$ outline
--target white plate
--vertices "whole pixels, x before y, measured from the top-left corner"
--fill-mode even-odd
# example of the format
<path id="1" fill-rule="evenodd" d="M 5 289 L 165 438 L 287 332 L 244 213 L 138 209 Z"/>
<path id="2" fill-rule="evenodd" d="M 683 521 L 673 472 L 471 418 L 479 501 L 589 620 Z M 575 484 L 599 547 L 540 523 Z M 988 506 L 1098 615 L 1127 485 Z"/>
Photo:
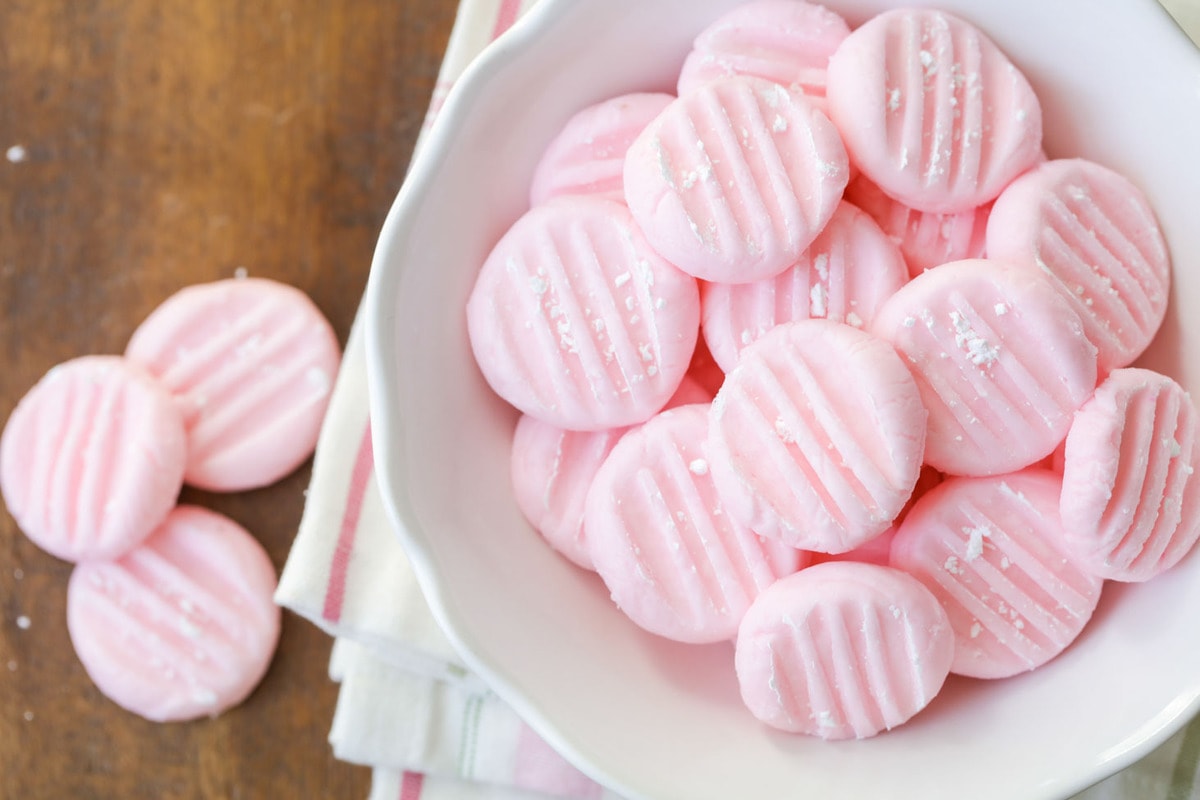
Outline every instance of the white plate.
<path id="1" fill-rule="evenodd" d="M 372 414 L 380 487 L 435 613 L 469 664 L 582 770 L 630 797 L 729 800 L 733 798 L 1062 798 L 1136 760 L 1182 725 L 1200 706 L 1200 556 L 1146 585 L 1108 587 L 1093 623 L 1067 654 L 1033 673 L 994 684 L 954 679 L 927 710 L 906 726 L 871 740 L 835 743 L 774 733 L 755 722 L 740 706 L 728 646 L 690 647 L 663 641 L 637 630 L 617 613 L 600 582 L 551 553 L 522 520 L 509 492 L 508 448 L 515 415 L 491 395 L 473 364 L 465 332 L 464 304 L 478 266 L 496 239 L 524 208 L 529 175 L 542 148 L 571 112 L 624 91 L 669 88 L 691 37 L 735 0 L 542 0 L 529 17 L 486 53 L 455 88 L 383 229 L 369 286 L 367 327 Z M 1175 263 L 1174 295 L 1166 324 L 1145 363 L 1174 374 L 1200 398 L 1200 54 L 1153 1 L 944 0 L 940 5 L 981 25 L 1028 74 L 1042 98 L 1049 154 L 1089 156 L 1132 177 L 1148 192 L 1162 220 Z M 889 5 L 881 0 L 829 1 L 854 24 Z"/>

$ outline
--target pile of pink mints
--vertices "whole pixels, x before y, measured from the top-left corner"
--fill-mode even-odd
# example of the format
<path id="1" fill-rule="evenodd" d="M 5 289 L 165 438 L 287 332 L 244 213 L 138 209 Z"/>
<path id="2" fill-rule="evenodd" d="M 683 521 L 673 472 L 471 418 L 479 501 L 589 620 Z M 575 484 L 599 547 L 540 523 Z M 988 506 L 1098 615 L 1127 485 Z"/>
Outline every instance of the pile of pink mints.
<path id="1" fill-rule="evenodd" d="M 1067 648 L 1091 618 L 1105 580 L 1145 581 L 1178 563 L 1200 534 L 1195 408 L 1170 377 L 1129 366 L 1147 347 L 1165 316 L 1170 278 L 1168 251 L 1149 202 L 1129 180 L 1101 164 L 1043 154 L 1041 107 L 1027 78 L 989 38 L 965 20 L 931 9 L 894 9 L 851 29 L 837 13 L 799 0 L 763 0 L 738 7 L 700 33 L 679 74 L 677 94 L 641 93 L 607 99 L 571 117 L 544 153 L 531 182 L 531 207 L 500 239 L 480 270 L 466 309 L 470 341 L 481 372 L 495 392 L 523 413 L 513 440 L 512 477 L 516 501 L 535 529 L 566 558 L 602 577 L 619 609 L 645 630 L 685 643 L 735 641 L 734 668 L 748 710 L 771 727 L 833 739 L 871 736 L 903 723 L 931 702 L 950 673 L 994 680 L 1039 667 Z"/>
<path id="2" fill-rule="evenodd" d="M 124 708 L 156 722 L 213 716 L 244 700 L 265 675 L 279 638 L 280 612 L 273 599 L 277 578 L 268 554 L 252 535 L 231 519 L 200 506 L 177 503 L 183 484 L 215 492 L 243 491 L 269 485 L 297 468 L 313 452 L 340 358 L 336 334 L 314 304 L 299 290 L 275 281 L 242 277 L 184 288 L 161 304 L 135 331 L 123 355 L 86 355 L 53 367 L 16 406 L 0 439 L 0 491 L 22 531 L 43 550 L 75 564 L 67 588 L 67 626 L 76 654 L 99 691 Z"/>

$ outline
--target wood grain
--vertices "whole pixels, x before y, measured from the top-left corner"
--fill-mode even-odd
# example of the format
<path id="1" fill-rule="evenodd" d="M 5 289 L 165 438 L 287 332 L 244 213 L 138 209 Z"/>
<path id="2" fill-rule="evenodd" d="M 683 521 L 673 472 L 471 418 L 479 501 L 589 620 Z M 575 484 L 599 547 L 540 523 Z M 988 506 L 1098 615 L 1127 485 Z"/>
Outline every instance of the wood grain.
<path id="1" fill-rule="evenodd" d="M 87 353 L 120 353 L 134 327 L 161 301 L 184 285 L 232 276 L 236 269 L 288 282 L 307 292 L 327 315 L 344 343 L 361 297 L 378 229 L 401 181 L 428 103 L 454 15 L 456 0 L 249 0 L 245 2 L 162 3 L 155 0 L 10 0 L 0 5 L 0 152 L 0 245 L 0 420 L 53 364 Z M 350 798 L 367 796 L 369 771 L 334 761 L 326 740 L 337 691 L 325 674 L 331 640 L 308 623 L 286 613 L 279 651 L 264 682 L 244 705 L 214 720 L 158 726 L 122 711 L 97 692 L 74 657 L 65 627 L 65 588 L 70 566 L 33 548 L 5 512 L 0 515 L 0 798 Z M 274 487 L 225 497 L 186 490 L 183 497 L 231 516 L 257 535 L 281 569 L 300 518 L 308 466 Z"/>

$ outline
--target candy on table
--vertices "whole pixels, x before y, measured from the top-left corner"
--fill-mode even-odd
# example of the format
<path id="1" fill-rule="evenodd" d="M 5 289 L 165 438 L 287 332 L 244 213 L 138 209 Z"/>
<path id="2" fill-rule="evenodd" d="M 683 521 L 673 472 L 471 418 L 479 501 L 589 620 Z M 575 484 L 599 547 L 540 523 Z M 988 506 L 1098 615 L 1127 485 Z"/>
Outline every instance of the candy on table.
<path id="1" fill-rule="evenodd" d="M 1096 350 L 1083 335 L 1079 318 L 1046 277 L 1031 269 L 985 259 L 954 262 L 918 275 L 884 303 L 876 317 L 871 331 L 892 343 L 912 370 L 929 416 L 925 461 L 940 471 L 958 475 L 998 474 L 1020 469 L 1050 454 L 1066 434 L 1075 410 L 1090 397 L 1096 384 Z"/>
<path id="2" fill-rule="evenodd" d="M 806 320 L 781 324 L 745 349 L 713 402 L 708 450 L 713 476 L 728 515 L 761 534 L 806 550 L 835 554 L 851 550 L 885 530 L 908 500 L 919 475 L 925 442 L 926 414 L 916 382 L 890 344 L 854 327 L 825 320 Z"/>
<path id="3" fill-rule="evenodd" d="M 774 277 L 792 264 L 817 235 L 836 209 L 848 178 L 848 162 L 841 138 L 829 119 L 808 100 L 778 84 L 756 78 L 731 77 L 711 81 L 671 103 L 628 148 L 624 176 L 626 202 L 653 248 L 682 270 L 704 280 L 735 283 Z"/>
<path id="4" fill-rule="evenodd" d="M 180 412 L 170 394 L 140 367 L 116 356 L 84 356 L 53 367 L 22 399 L 7 422 L 0 443 L 0 487 L 9 510 L 23 532 L 43 550 L 68 561 L 118 557 L 146 538 L 175 504 L 184 476 L 186 434 Z"/>
<path id="5" fill-rule="evenodd" d="M 812 566 L 784 578 L 762 592 L 748 610 L 739 629 L 735 652 L 735 667 L 742 698 L 753 715 L 774 728 L 830 739 L 866 738 L 902 724 L 925 707 L 945 683 L 954 653 L 954 637 L 947 615 L 936 597 L 921 583 L 905 573 L 882 565 L 851 562 L 829 562 Z"/>
<path id="6" fill-rule="evenodd" d="M 337 338 L 328 322 L 308 296 L 294 287 L 267 279 L 237 278 L 186 287 L 164 301 L 135 331 L 126 349 L 126 358 L 142 365 L 176 396 L 187 430 L 187 463 L 185 482 L 212 491 L 237 491 L 269 485 L 297 468 L 313 452 L 340 359 Z"/>
<path id="7" fill-rule="evenodd" d="M 153 721 L 178 721 L 217 714 L 243 701 L 264 676 L 279 637 L 280 608 L 272 601 L 277 579 L 267 554 L 249 533 L 228 518 L 195 506 L 176 507 L 146 541 L 115 561 L 94 561 L 77 564 L 68 583 L 67 620 L 71 641 L 86 671 L 101 692 L 127 710 Z"/>
<path id="8" fill-rule="evenodd" d="M 1005 475 L 978 478 L 950 477 L 918 501 L 900 526 L 891 547 L 891 565 L 915 576 L 933 592 L 945 608 L 955 633 L 955 657 L 950 672 L 977 678 L 1003 678 L 1038 667 L 1063 651 L 1080 633 L 1098 604 L 1102 581 L 1068 551 L 1058 505 L 1062 484 L 1060 476 L 1042 469 L 1027 469 Z"/>
<path id="9" fill-rule="evenodd" d="M 1147 347 L 1164 318 L 1169 295 L 1170 259 L 1157 219 L 1145 195 L 1126 178 L 1101 165 L 1082 159 L 1061 159 L 1044 162 L 1011 183 L 997 199 L 987 226 L 987 251 L 991 257 L 1033 266 L 1048 274 L 1082 320 L 1086 337 L 1098 348 L 1100 374 L 1128 365 Z"/>
<path id="10" fill-rule="evenodd" d="M 563 197 L 529 210 L 508 230 L 485 260 L 467 304 L 468 333 L 477 364 L 493 390 L 519 410 L 563 429 L 600 430 L 643 422 L 661 409 L 678 387 L 694 351 L 699 325 L 699 292 L 696 282 L 659 256 L 642 237 L 626 208 L 615 201 L 583 196 Z"/>
<path id="11" fill-rule="evenodd" d="M 612 98 L 590 106 L 572 116 L 544 152 L 535 168 L 531 182 L 530 201 L 535 206 L 561 195 L 592 194 L 624 203 L 623 172 L 626 150 L 639 133 L 674 99 L 674 95 L 663 93 L 633 93 Z"/>
<path id="12" fill-rule="evenodd" d="M 624 427 L 597 431 L 568 431 L 523 414 L 515 428 L 511 451 L 511 469 L 514 497 L 523 515 L 551 546 L 581 568 L 594 569 L 583 535 L 584 505 L 588 489 L 600 466 L 620 438 L 629 428 Z M 665 407 L 711 402 L 712 394 L 686 374 L 677 390 Z"/>
<path id="13" fill-rule="evenodd" d="M 792 265 L 775 277 L 737 284 L 702 282 L 701 289 L 702 335 L 717 363 L 727 372 L 734 368 L 741 350 L 780 323 L 811 318 L 823 318 L 860 327 L 870 324 L 878 307 L 908 280 L 907 268 L 898 248 L 866 213 L 847 203 L 841 203 L 819 235 Z"/>
<path id="14" fill-rule="evenodd" d="M 697 36 L 681 70 L 678 80 L 678 94 L 685 94 L 712 80 L 735 75 L 757 77 L 800 91 L 823 110 L 828 59 L 851 31 L 843 18 L 823 6 L 796 0 L 756 0 L 739 6 L 716 20 Z"/>
<path id="15" fill-rule="evenodd" d="M 1191 550 L 1200 534 L 1200 480 L 1193 476 L 1200 461 L 1200 446 L 1197 442 L 1197 411 L 1186 391 L 1172 379 L 1147 369 L 1116 369 L 1099 385 L 1094 396 L 1078 411 L 1066 439 L 1063 461 L 1063 485 L 1060 506 L 1068 547 L 1084 566 L 1101 577 L 1122 581 L 1145 581 L 1172 567 Z"/>
<path id="16" fill-rule="evenodd" d="M 871 216 L 897 244 L 903 256 L 911 278 L 942 263 L 981 257 L 985 256 L 986 224 L 991 208 L 990 203 L 958 213 L 944 214 L 917 211 L 890 197 L 861 174 L 846 189 L 845 198 Z"/>
<path id="17" fill-rule="evenodd" d="M 993 200 L 1010 181 L 1035 163 L 1041 154 L 1042 120 L 1040 104 L 1027 80 L 991 40 L 965 20 L 937 10 L 908 8 L 880 13 L 852 32 L 833 55 L 828 66 L 827 102 L 830 115 L 841 132 L 851 159 L 864 175 L 892 197 L 917 210 L 946 214 L 965 212 Z"/>
<path id="18" fill-rule="evenodd" d="M 674 640 L 692 643 L 716 642 L 732 638 L 746 609 L 757 594 L 780 577 L 792 573 L 808 561 L 805 553 L 777 542 L 767 541 L 725 512 L 712 481 L 705 446 L 708 424 L 708 404 L 693 404 L 666 410 L 622 437 L 597 472 L 586 499 L 585 534 L 594 565 L 621 610 L 644 629 Z"/>

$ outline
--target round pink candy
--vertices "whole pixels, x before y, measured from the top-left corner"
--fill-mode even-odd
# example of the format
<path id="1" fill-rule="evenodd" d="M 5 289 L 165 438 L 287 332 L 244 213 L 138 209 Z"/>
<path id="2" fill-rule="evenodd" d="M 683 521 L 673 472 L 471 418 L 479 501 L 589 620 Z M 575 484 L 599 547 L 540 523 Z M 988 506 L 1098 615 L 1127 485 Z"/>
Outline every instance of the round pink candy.
<path id="1" fill-rule="evenodd" d="M 702 334 L 716 362 L 727 372 L 733 369 L 743 348 L 780 323 L 818 317 L 859 327 L 869 324 L 879 306 L 907 281 L 907 268 L 899 250 L 868 215 L 848 203 L 841 203 L 820 234 L 789 268 L 772 278 L 742 284 L 706 283 L 701 284 Z"/>
<path id="2" fill-rule="evenodd" d="M 169 393 L 140 367 L 116 356 L 84 356 L 54 367 L 24 396 L 8 420 L 0 444 L 0 482 L 7 507 L 21 529 L 38 546 L 57 557 L 70 561 L 115 558 L 143 541 L 174 506 L 183 481 L 186 437 L 180 413 Z"/>
<path id="3" fill-rule="evenodd" d="M 1129 180 L 1104 166 L 1081 159 L 1049 160 L 1012 182 L 997 200 L 987 225 L 987 248 L 989 256 L 1036 268 L 1048 274 L 1083 322 L 1085 336 L 1098 348 L 1100 374 L 1128 365 L 1147 348 L 1163 320 L 1169 296 L 1170 259 L 1161 230 L 1146 196 Z"/>
<path id="4" fill-rule="evenodd" d="M 769 278 L 783 271 L 799 257 L 833 215 L 848 179 L 848 160 L 838 132 L 827 117 L 799 94 L 763 79 L 735 77 L 715 80 L 674 101 L 642 133 L 628 149 L 624 175 L 626 202 L 653 248 L 685 272 L 708 281 L 737 283 Z"/>
<path id="5" fill-rule="evenodd" d="M 1023 468 L 1049 455 L 1065 435 L 1076 409 L 1090 397 L 1096 382 L 1096 350 L 1084 336 L 1079 318 L 1047 279 L 1035 271 L 990 260 L 966 260 L 944 265 L 917 276 L 888 300 L 877 314 L 871 331 L 887 340 L 898 350 L 916 378 L 929 418 L 925 460 L 944 473 L 963 475 L 999 474 Z"/>
<path id="6" fill-rule="evenodd" d="M 695 280 L 659 257 L 644 239 L 627 210 L 617 202 L 594 197 L 564 197 L 526 212 L 501 239 L 484 262 L 467 304 L 467 323 L 472 349 L 482 373 L 497 394 L 523 412 L 558 427 L 574 430 L 600 430 L 643 422 L 662 408 L 678 387 L 693 353 L 699 330 L 699 291 Z"/>
<path id="7" fill-rule="evenodd" d="M 714 478 L 728 514 L 761 534 L 809 551 L 839 553 L 851 550 L 887 529 L 910 496 L 920 471 L 925 440 L 926 414 L 914 379 L 889 343 L 850 326 L 819 319 L 781 324 L 747 348 L 713 401 L 708 448 Z"/>
<path id="8" fill-rule="evenodd" d="M 1041 154 L 1042 118 L 1039 102 L 1027 80 L 994 43 L 972 25 L 957 17 L 932 9 L 903 8 L 878 14 L 850 34 L 831 58 L 828 69 L 827 99 L 830 116 L 840 129 L 853 162 L 886 193 L 914 209 L 942 214 L 969 211 L 994 199 L 1011 180 L 1034 164 Z"/>
<path id="9" fill-rule="evenodd" d="M 708 405 L 688 405 L 665 411 L 625 435 L 616 445 L 595 476 L 586 500 L 585 533 L 593 562 L 619 608 L 643 629 L 674 640 L 692 643 L 716 642 L 732 638 L 746 609 L 757 594 L 780 577 L 796 570 L 806 561 L 805 553 L 761 538 L 725 512 L 712 481 L 705 446 Z"/>
<path id="10" fill-rule="evenodd" d="M 823 6 L 798 0 L 757 0 L 736 7 L 716 20 L 697 36 L 681 70 L 678 82 L 678 94 L 684 95 L 717 78 L 739 75 L 757 77 L 800 91 L 820 107 L 824 105 L 826 74 L 829 58 L 850 32 L 847 22 L 837 14 Z"/>
<path id="11" fill-rule="evenodd" d="M 987 220 L 991 210 L 991 203 L 957 213 L 943 214 L 917 211 L 890 197 L 864 177 L 859 175 L 846 189 L 846 199 L 870 215 L 887 235 L 897 243 L 906 263 L 910 278 L 942 264 L 965 259 L 982 258 L 985 254 Z"/>
<path id="12" fill-rule="evenodd" d="M 735 666 L 742 699 L 756 717 L 774 728 L 830 739 L 866 738 L 904 723 L 928 705 L 944 684 L 954 653 L 954 637 L 945 611 L 932 593 L 913 577 L 885 566 L 851 562 L 833 562 L 814 565 L 781 580 L 761 593 L 748 610 L 739 629 L 735 654 Z"/>
<path id="13" fill-rule="evenodd" d="M 514 434 L 511 453 L 511 469 L 514 497 L 524 516 L 551 546 L 577 565 L 589 570 L 594 567 L 584 537 L 583 523 L 585 499 L 595 474 L 616 443 L 630 429 L 625 427 L 596 431 L 568 431 L 524 414 L 518 422 Z M 686 374 L 679 388 L 666 407 L 711 402 L 712 395 Z"/>
<path id="14" fill-rule="evenodd" d="M 615 97 L 585 108 L 570 118 L 542 155 L 531 179 L 530 200 L 534 207 L 557 196 L 588 194 L 624 202 L 623 175 L 625 155 L 632 141 L 674 99 L 673 95 L 662 93 L 636 93 Z"/>
<path id="15" fill-rule="evenodd" d="M 1063 456 L 1061 511 L 1068 546 L 1086 567 L 1101 577 L 1123 581 L 1146 581 L 1173 566 L 1191 550 L 1200 535 L 1200 480 L 1194 474 L 1200 462 L 1200 445 L 1197 441 L 1198 413 L 1186 391 L 1171 378 L 1148 370 L 1131 368 L 1114 370 L 1098 387 L 1093 397 L 1078 411 L 1067 436 Z"/>
<path id="16" fill-rule="evenodd" d="M 940 600 L 948 615 L 956 640 L 952 673 L 979 678 L 1003 678 L 1040 666 L 1062 652 L 1080 633 L 1098 604 L 1102 582 L 1068 551 L 1058 507 L 1062 480 L 1049 470 L 1028 469 L 1006 475 L 981 478 L 949 478 L 922 497 L 905 518 L 891 545 L 891 565 L 915 576 Z"/>
<path id="17" fill-rule="evenodd" d="M 629 428 L 625 427 L 594 431 L 569 431 L 523 414 L 515 428 L 511 454 L 511 472 L 514 498 L 524 517 L 554 549 L 583 569 L 593 569 L 592 560 L 585 543 L 583 525 L 585 498 L 596 472 L 617 442 Z"/>
<path id="18" fill-rule="evenodd" d="M 269 485 L 296 469 L 314 450 L 340 360 L 338 341 L 329 323 L 308 296 L 292 286 L 266 279 L 229 279 L 184 288 L 164 301 L 135 331 L 126 349 L 126 357 L 142 365 L 176 396 L 188 431 L 187 484 L 213 491 L 238 491 Z"/>
<path id="19" fill-rule="evenodd" d="M 175 721 L 215 715 L 243 701 L 264 676 L 279 638 L 280 608 L 272 601 L 276 583 L 274 568 L 262 547 L 245 530 L 224 516 L 193 506 L 178 506 L 145 542 L 118 560 L 79 563 L 71 574 L 67 596 L 67 628 L 79 659 L 100 691 L 125 709 L 153 721 Z"/>

